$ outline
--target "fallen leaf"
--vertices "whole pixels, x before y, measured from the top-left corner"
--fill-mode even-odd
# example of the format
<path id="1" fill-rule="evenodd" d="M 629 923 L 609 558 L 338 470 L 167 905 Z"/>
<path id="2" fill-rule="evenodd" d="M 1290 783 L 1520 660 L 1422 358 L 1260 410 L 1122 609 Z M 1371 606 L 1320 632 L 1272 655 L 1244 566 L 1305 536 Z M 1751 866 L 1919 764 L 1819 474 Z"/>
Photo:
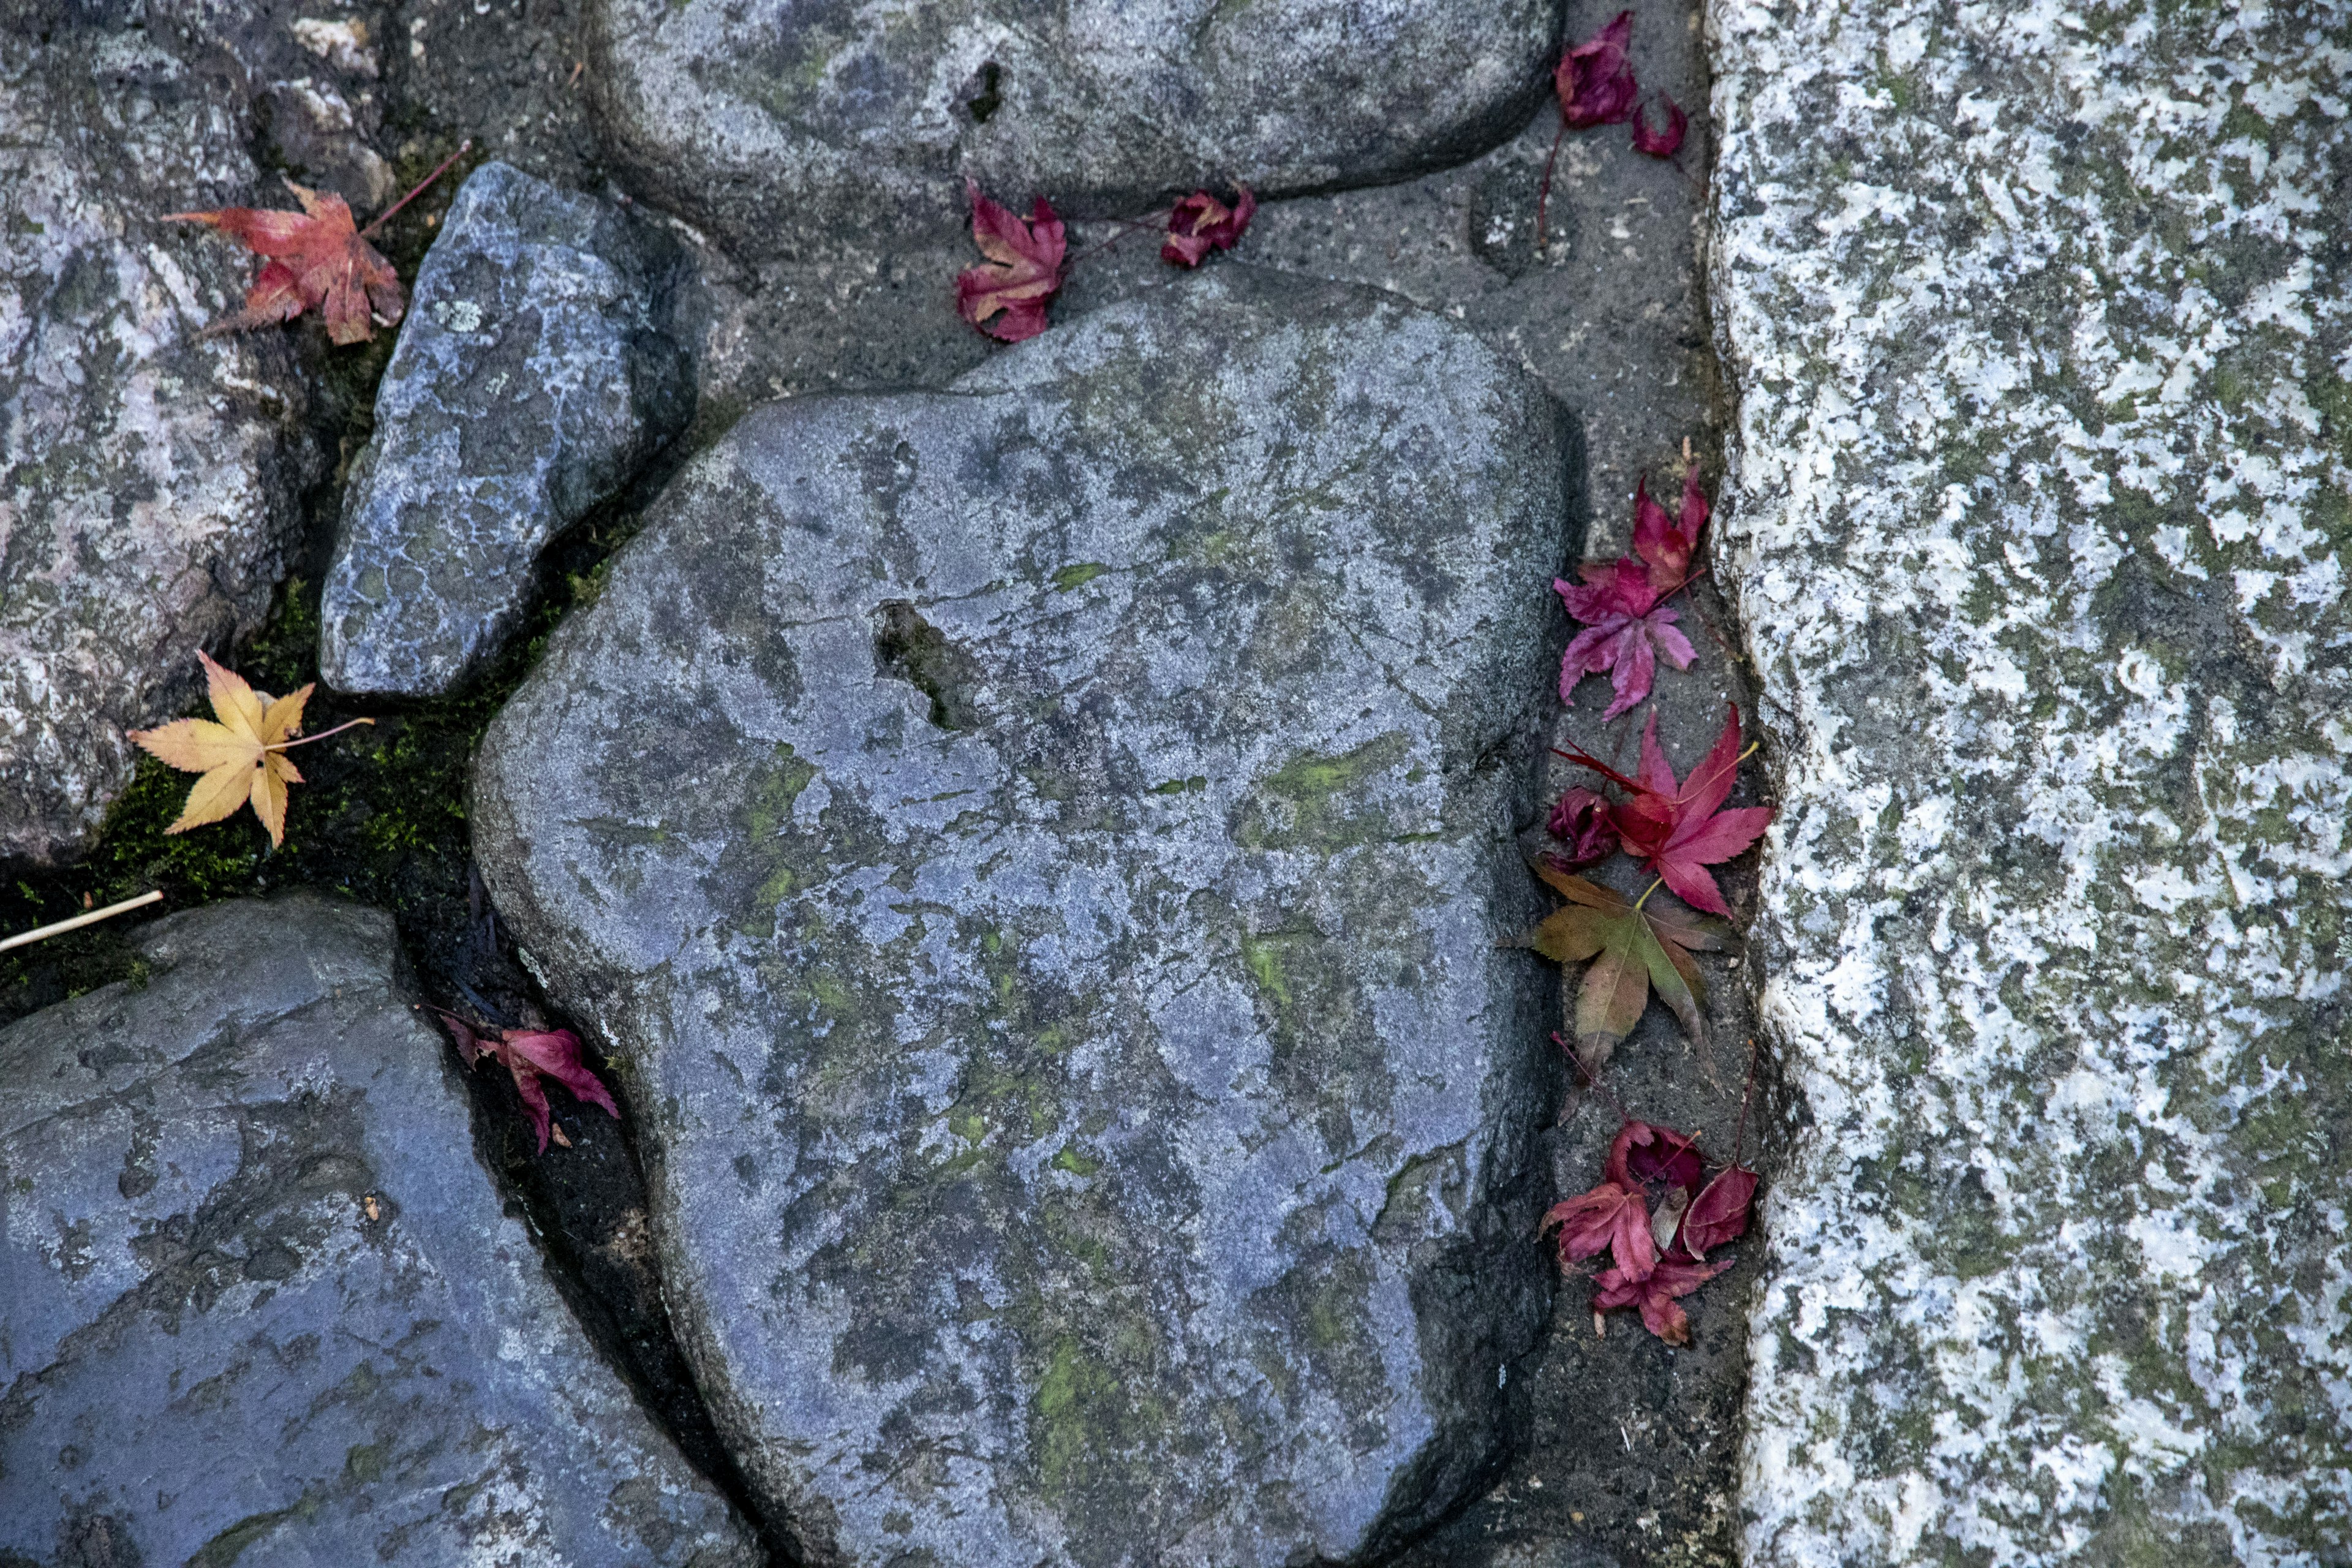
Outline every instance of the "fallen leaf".
<path id="1" fill-rule="evenodd" d="M 1644 117 L 1637 109 L 1632 117 L 1632 142 L 1635 151 L 1654 157 L 1670 158 L 1678 151 L 1684 141 L 1687 124 L 1686 114 L 1672 99 L 1660 95 L 1667 111 L 1667 121 L 1664 130 L 1654 132 L 1648 129 Z"/>
<path id="2" fill-rule="evenodd" d="M 1667 1004 L 1695 1044 L 1705 1045 L 1704 980 L 1691 953 L 1700 951 L 1730 951 L 1738 941 L 1720 922 L 1679 917 L 1630 901 L 1612 890 L 1538 861 L 1536 873 L 1570 901 L 1529 931 L 1525 943 L 1559 963 L 1591 962 L 1579 991 L 1574 1019 L 1576 1056 L 1587 1074 L 1595 1074 L 1639 1020 L 1652 988 Z"/>
<path id="3" fill-rule="evenodd" d="M 549 1077 L 564 1085 L 579 1100 L 598 1105 L 617 1120 L 619 1110 L 604 1086 L 580 1060 L 581 1040 L 570 1029 L 547 1030 L 505 1029 L 491 1037 L 456 1016 L 436 1008 L 435 1012 L 448 1028 L 464 1060 L 471 1069 L 484 1055 L 495 1058 L 509 1070 L 527 1117 L 537 1134 L 539 1152 L 544 1153 L 550 1142 L 551 1116 L 541 1079 Z"/>
<path id="4" fill-rule="evenodd" d="M 1662 595 L 1649 579 L 1643 563 L 1630 556 L 1614 563 L 1587 562 L 1580 566 L 1581 586 L 1556 578 L 1553 586 L 1572 616 L 1586 625 L 1563 652 L 1559 691 L 1564 705 L 1572 706 L 1572 689 L 1584 674 L 1610 674 L 1615 696 L 1601 716 L 1606 722 L 1641 702 L 1651 693 L 1657 657 L 1662 653 L 1675 668 L 1687 668 L 1696 656 L 1691 643 L 1674 625 L 1679 613 L 1660 603 Z"/>
<path id="5" fill-rule="evenodd" d="M 1711 512 L 1701 488 L 1696 465 L 1687 472 L 1678 519 L 1670 516 L 1663 507 L 1647 496 L 1645 474 L 1637 483 L 1633 540 L 1635 551 L 1645 564 L 1648 581 L 1661 596 L 1672 594 L 1688 581 L 1698 537 Z"/>
<path id="6" fill-rule="evenodd" d="M 1035 336 L 1046 328 L 1045 303 L 1061 289 L 1066 251 L 1066 229 L 1045 197 L 1034 198 L 1032 216 L 1025 220 L 982 194 L 975 181 L 966 180 L 971 209 L 973 238 L 987 261 L 961 272 L 956 280 L 959 312 L 968 321 L 999 341 L 1016 342 Z"/>
<path id="7" fill-rule="evenodd" d="M 299 213 L 240 207 L 166 215 L 165 221 L 194 222 L 222 230 L 269 260 L 255 281 L 240 311 L 205 329 L 205 336 L 243 331 L 299 317 L 307 309 L 320 309 L 331 342 L 344 345 L 370 340 L 375 321 L 390 327 L 402 320 L 406 300 L 395 269 L 365 238 L 428 186 L 472 147 L 469 139 L 415 187 L 361 230 L 355 227 L 348 204 L 338 195 L 316 192 L 286 180 L 303 210 Z"/>
<path id="8" fill-rule="evenodd" d="M 1617 833 L 1609 816 L 1609 800 L 1592 790 L 1578 787 L 1568 790 L 1555 805 L 1548 822 L 1548 832 L 1567 843 L 1567 851 L 1549 857 L 1549 864 L 1569 871 L 1604 859 L 1620 847 Z"/>
<path id="9" fill-rule="evenodd" d="M 1561 1268 L 1610 1249 L 1618 1268 L 1640 1276 L 1656 1266 L 1656 1254 L 1644 1200 L 1640 1193 L 1606 1180 L 1592 1189 L 1557 1204 L 1545 1215 L 1540 1228 L 1544 1233 L 1558 1228 L 1557 1247 Z"/>
<path id="10" fill-rule="evenodd" d="M 316 683 L 279 699 L 259 692 L 200 650 L 197 655 L 206 673 L 210 702 L 218 721 L 184 718 L 150 730 L 130 731 L 131 741 L 172 767 L 202 774 L 191 789 L 179 817 L 164 830 L 171 835 L 225 819 L 248 803 L 269 834 L 273 847 L 283 845 L 288 784 L 303 782 L 300 773 L 282 753 L 299 732 L 301 711 Z M 373 723 L 364 718 L 350 723 Z"/>
<path id="11" fill-rule="evenodd" d="M 1667 1184 L 1687 1194 L 1696 1191 L 1704 1175 L 1704 1159 L 1697 1150 L 1695 1134 L 1630 1120 L 1622 1125 L 1612 1144 L 1608 1165 L 1609 1179 L 1629 1187 Z"/>
<path id="12" fill-rule="evenodd" d="M 1666 1344 L 1685 1345 L 1689 1339 L 1689 1318 L 1675 1299 L 1691 1294 L 1708 1279 L 1731 1266 L 1728 1261 L 1714 1263 L 1663 1261 L 1639 1273 L 1621 1268 L 1604 1271 L 1596 1278 L 1593 1305 L 1596 1313 L 1628 1306 L 1638 1307 L 1644 1326 Z"/>
<path id="13" fill-rule="evenodd" d="M 1251 189 L 1236 182 L 1236 202 L 1230 207 L 1202 189 L 1175 203 L 1168 222 L 1169 238 L 1162 244 L 1161 256 L 1166 260 L 1190 268 L 1197 266 L 1212 249 L 1231 250 L 1254 217 L 1255 204 Z"/>
<path id="14" fill-rule="evenodd" d="M 1579 130 L 1626 121 L 1633 117 L 1638 91 L 1626 51 L 1633 27 L 1633 12 L 1624 10 L 1585 43 L 1567 49 L 1556 68 L 1553 79 L 1562 117 L 1567 128 Z"/>
<path id="15" fill-rule="evenodd" d="M 1727 860 L 1748 847 L 1771 820 L 1774 808 L 1763 806 L 1718 811 L 1733 786 L 1741 753 L 1738 710 L 1733 704 L 1719 741 L 1686 780 L 1677 782 L 1656 739 L 1656 713 L 1652 713 L 1643 739 L 1639 778 L 1629 779 L 1580 750 L 1559 753 L 1601 773 L 1628 790 L 1629 799 L 1611 806 L 1611 816 L 1626 852 L 1646 866 L 1679 898 L 1697 909 L 1726 917 L 1730 913 L 1713 878 L 1704 868 Z"/>
<path id="16" fill-rule="evenodd" d="M 1756 1172 L 1734 1164 L 1718 1173 L 1694 1199 L 1683 1223 L 1679 1243 L 1691 1257 L 1703 1258 L 1707 1251 L 1746 1233 L 1759 1177 Z"/>

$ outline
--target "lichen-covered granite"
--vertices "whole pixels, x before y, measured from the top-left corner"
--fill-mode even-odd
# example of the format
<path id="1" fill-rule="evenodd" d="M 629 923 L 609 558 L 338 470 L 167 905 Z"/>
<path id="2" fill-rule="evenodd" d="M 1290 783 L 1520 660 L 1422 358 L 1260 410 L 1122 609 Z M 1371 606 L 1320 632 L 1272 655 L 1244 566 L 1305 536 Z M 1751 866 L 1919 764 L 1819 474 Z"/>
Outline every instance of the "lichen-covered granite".
<path id="1" fill-rule="evenodd" d="M 1557 987 L 1539 960 L 1502 945 L 1537 905 L 1515 846 L 1557 647 L 1542 587 L 1564 554 L 1572 449 L 1542 388 L 1460 327 L 1375 291 L 1222 267 L 1064 325 L 936 393 L 793 399 L 761 407 L 687 468 L 486 736 L 475 780 L 475 840 L 487 883 L 559 1003 L 602 1030 L 635 1091 L 666 1284 L 701 1387 L 754 1489 L 810 1563 L 1246 1568 L 1361 1558 L 1444 1515 L 1497 1448 L 1505 1364 L 1531 1342 L 1544 1298 L 1530 1155 Z"/>
<path id="2" fill-rule="evenodd" d="M 1209 182 L 1242 181 L 1276 194 L 1394 179 L 1472 155 L 1517 131 L 1546 88 L 1560 16 L 1558 0 L 1094 0 L 1052 6 L 1024 0 L 911 0 L 882 6 L 841 0 L 587 0 L 587 80 L 608 154 L 638 193 L 709 229 L 741 255 L 809 257 L 844 247 L 889 249 L 961 222 L 965 175 L 1023 208 L 1037 192 L 1081 216 L 1128 214 Z"/>
<path id="3" fill-rule="evenodd" d="M 0 858 L 54 863 L 80 850 L 130 779 L 135 753 L 124 732 L 178 711 L 198 687 L 197 647 L 217 649 L 259 624 L 299 525 L 300 492 L 319 471 L 319 456 L 303 430 L 308 395 L 284 333 L 198 340 L 198 330 L 239 303 L 258 262 L 215 233 L 160 221 L 165 212 L 251 201 L 257 193 L 244 105 L 225 81 L 141 28 L 91 26 L 62 16 L 18 21 L 0 11 Z"/>
<path id="4" fill-rule="evenodd" d="M 538 1568 L 751 1568 L 762 1555 L 725 1498 L 691 1468 L 588 1341 L 547 1273 L 530 1233 L 477 1156 L 455 1053 L 424 1012 L 388 914 L 304 893 L 272 901 L 232 900 L 158 921 L 140 933 L 138 980 L 106 986 L 0 1029 L 0 1563 L 76 1568 L 384 1563 L 403 1568 L 530 1563 Z"/>
<path id="5" fill-rule="evenodd" d="M 2351 544 L 2352 10 L 2343 5 L 2128 6 L 1715 0 L 1719 224 L 1710 287 L 1738 414 L 1724 547 L 1766 696 L 1784 806 L 1764 859 L 1765 1018 L 1811 1119 L 1768 1205 L 1771 1250 L 1755 1313 L 1744 1500 L 1754 1564 L 2316 1563 L 2352 1556 L 2351 1055 L 2343 996 L 2352 781 Z"/>

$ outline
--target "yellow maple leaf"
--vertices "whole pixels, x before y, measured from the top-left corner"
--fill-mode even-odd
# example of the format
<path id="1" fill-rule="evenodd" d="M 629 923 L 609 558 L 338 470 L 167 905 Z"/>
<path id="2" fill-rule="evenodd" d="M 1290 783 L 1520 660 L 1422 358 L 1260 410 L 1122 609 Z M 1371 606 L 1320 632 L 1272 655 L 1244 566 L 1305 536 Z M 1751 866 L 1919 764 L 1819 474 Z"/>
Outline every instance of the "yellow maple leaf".
<path id="1" fill-rule="evenodd" d="M 248 801 L 276 846 L 282 846 L 288 784 L 305 781 L 283 752 L 299 733 L 301 711 L 316 683 L 274 700 L 199 650 L 197 656 L 205 669 L 211 704 L 218 721 L 184 718 L 151 730 L 131 731 L 130 740 L 173 768 L 202 774 L 191 789 L 180 817 L 164 830 L 170 835 L 227 818 Z M 360 719 L 308 739 L 316 740 L 372 720 Z"/>

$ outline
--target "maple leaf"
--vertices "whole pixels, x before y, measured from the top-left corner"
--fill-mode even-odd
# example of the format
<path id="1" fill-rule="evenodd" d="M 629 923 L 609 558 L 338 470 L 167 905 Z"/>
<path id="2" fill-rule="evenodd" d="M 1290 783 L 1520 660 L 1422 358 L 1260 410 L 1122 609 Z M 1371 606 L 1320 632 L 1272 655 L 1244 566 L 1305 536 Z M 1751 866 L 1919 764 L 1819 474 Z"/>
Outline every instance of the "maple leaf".
<path id="1" fill-rule="evenodd" d="M 1233 249 L 1255 215 L 1255 196 L 1248 187 L 1236 182 L 1236 200 L 1230 208 L 1205 190 L 1197 191 L 1175 204 L 1168 222 L 1169 238 L 1162 244 L 1162 258 L 1190 268 L 1197 266 L 1212 249 Z"/>
<path id="2" fill-rule="evenodd" d="M 1539 862 L 1536 873 L 1571 901 L 1539 923 L 1526 938 L 1527 944 L 1559 963 L 1590 962 L 1578 994 L 1574 1021 L 1577 1056 L 1586 1074 L 1595 1073 L 1638 1022 L 1654 987 L 1696 1044 L 1705 1045 L 1704 981 L 1691 954 L 1700 951 L 1730 951 L 1738 941 L 1721 922 L 1678 918 L 1628 900 L 1612 890 Z"/>
<path id="3" fill-rule="evenodd" d="M 1629 10 L 1620 14 L 1585 43 L 1568 48 L 1556 67 L 1553 79 L 1565 126 L 1578 130 L 1625 121 L 1633 117 L 1638 91 L 1626 51 L 1633 27 L 1633 13 Z"/>
<path id="4" fill-rule="evenodd" d="M 1673 1346 L 1689 1343 L 1689 1319 L 1675 1299 L 1691 1294 L 1711 1278 L 1731 1266 L 1728 1260 L 1712 1263 L 1662 1260 L 1646 1271 L 1637 1272 L 1621 1268 L 1604 1271 L 1595 1279 L 1594 1310 L 1598 1313 L 1626 1306 L 1638 1307 L 1644 1326 L 1657 1338 Z"/>
<path id="5" fill-rule="evenodd" d="M 470 1070 L 485 1055 L 497 1060 L 509 1070 L 527 1116 L 537 1135 L 539 1152 L 544 1154 L 550 1140 L 551 1113 L 541 1079 L 549 1077 L 564 1085 L 579 1101 L 599 1105 L 617 1120 L 619 1109 L 604 1084 L 580 1061 L 581 1041 L 571 1030 L 504 1029 L 488 1037 L 456 1016 L 436 1008 Z"/>
<path id="6" fill-rule="evenodd" d="M 1606 1249 L 1612 1252 L 1618 1268 L 1633 1276 L 1644 1275 L 1656 1266 L 1656 1250 L 1645 1203 L 1639 1190 L 1606 1179 L 1592 1189 L 1555 1205 L 1544 1216 L 1540 1231 L 1559 1230 L 1557 1244 L 1561 1268 Z"/>
<path id="7" fill-rule="evenodd" d="M 1675 894 L 1696 908 L 1719 916 L 1730 914 L 1716 882 L 1705 867 L 1729 859 L 1749 847 L 1773 817 L 1773 807 L 1763 806 L 1718 811 L 1733 786 L 1741 755 L 1738 710 L 1731 704 L 1726 726 L 1715 746 L 1686 779 L 1677 783 L 1656 739 L 1657 714 L 1652 713 L 1643 739 L 1639 778 L 1629 779 L 1581 751 L 1563 751 L 1559 753 L 1601 773 L 1629 790 L 1629 800 L 1612 805 L 1611 817 L 1625 850 L 1658 876 Z"/>
<path id="8" fill-rule="evenodd" d="M 1032 216 L 1025 220 L 982 193 L 976 183 L 967 178 L 974 241 L 987 260 L 957 275 L 958 311 L 970 322 L 1001 341 L 1013 343 L 1035 336 L 1046 328 L 1045 303 L 1061 289 L 1066 251 L 1065 226 L 1043 195 L 1034 201 Z"/>
<path id="9" fill-rule="evenodd" d="M 206 673 L 210 702 L 217 720 L 181 719 L 150 730 L 130 731 L 130 740 L 173 768 L 202 774 L 190 790 L 180 816 L 164 830 L 169 835 L 227 818 L 248 802 L 276 847 L 283 846 L 287 785 L 305 782 L 294 764 L 282 754 L 299 733 L 301 711 L 316 683 L 278 699 L 258 691 L 200 650 L 197 655 Z M 317 740 L 373 720 L 359 719 L 309 739 Z"/>
<path id="10" fill-rule="evenodd" d="M 1670 98 L 1660 95 L 1667 111 L 1667 121 L 1664 130 L 1654 132 L 1649 130 L 1644 117 L 1637 109 L 1632 117 L 1632 142 L 1635 151 L 1654 157 L 1670 158 L 1678 151 L 1684 141 L 1687 124 L 1686 113 Z"/>
<path id="11" fill-rule="evenodd" d="M 1630 1120 L 1623 1124 L 1612 1144 L 1607 1168 L 1610 1179 L 1628 1187 L 1664 1184 L 1687 1191 L 1696 1191 L 1704 1176 L 1704 1161 L 1696 1148 L 1696 1135 Z"/>
<path id="12" fill-rule="evenodd" d="M 1678 519 L 1670 517 L 1664 508 L 1646 495 L 1646 475 L 1637 481 L 1633 541 L 1636 552 L 1645 564 L 1648 581 L 1661 596 L 1672 594 L 1688 581 L 1698 535 L 1711 514 L 1695 466 L 1687 472 Z"/>
<path id="13" fill-rule="evenodd" d="M 1548 856 L 1549 863 L 1566 871 L 1600 861 L 1619 849 L 1619 838 L 1609 816 L 1610 801 L 1592 790 L 1578 787 L 1566 791 L 1551 810 L 1547 830 L 1568 844 L 1567 853 Z"/>
<path id="14" fill-rule="evenodd" d="M 1744 1234 L 1750 1220 L 1753 1198 L 1759 1183 L 1758 1173 L 1735 1164 L 1723 1170 L 1696 1194 L 1683 1220 L 1677 1242 L 1693 1258 L 1703 1258 L 1707 1251 Z"/>
<path id="15" fill-rule="evenodd" d="M 298 318 L 307 309 L 320 309 L 331 340 L 340 345 L 369 341 L 373 323 L 398 324 L 405 310 L 405 297 L 396 271 L 365 237 L 415 197 L 471 147 L 470 140 L 362 230 L 355 227 L 349 205 L 339 195 L 285 182 L 302 207 L 301 213 L 239 207 L 165 215 L 165 221 L 193 222 L 217 228 L 269 260 L 250 288 L 243 310 L 204 329 L 204 336 L 237 331 Z"/>
<path id="16" fill-rule="evenodd" d="M 1556 579 L 1553 585 L 1572 616 L 1586 625 L 1564 651 L 1559 680 L 1562 704 L 1572 706 L 1571 690 L 1584 674 L 1609 673 L 1615 696 L 1602 714 L 1604 722 L 1633 708 L 1650 695 L 1659 653 L 1677 668 L 1688 668 L 1696 652 L 1685 635 L 1674 627 L 1679 613 L 1660 604 L 1661 595 L 1648 579 L 1643 563 L 1629 556 L 1615 563 L 1585 562 L 1580 567 L 1581 586 Z"/>

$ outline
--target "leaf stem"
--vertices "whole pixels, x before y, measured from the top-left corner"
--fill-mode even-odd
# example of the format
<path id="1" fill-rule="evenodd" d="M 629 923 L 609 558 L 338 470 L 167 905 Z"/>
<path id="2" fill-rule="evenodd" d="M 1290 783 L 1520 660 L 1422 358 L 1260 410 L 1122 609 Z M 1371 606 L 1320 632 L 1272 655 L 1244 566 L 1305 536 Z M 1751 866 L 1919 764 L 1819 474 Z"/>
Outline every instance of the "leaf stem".
<path id="1" fill-rule="evenodd" d="M 1633 906 L 1633 912 L 1639 912 L 1647 900 L 1663 883 L 1663 877 L 1655 879 Z"/>
<path id="2" fill-rule="evenodd" d="M 1738 1168 L 1744 1143 L 1744 1131 L 1755 1079 L 1758 1058 L 1758 1051 L 1755 1037 L 1750 1036 L 1750 1058 L 1741 1106 L 1736 1128 L 1732 1165 Z"/>
<path id="3" fill-rule="evenodd" d="M 268 746 L 264 749 L 273 752 L 278 752 L 327 738 L 349 729 L 362 725 L 373 725 L 375 721 L 372 717 L 362 717 L 347 721 L 328 731 Z"/>
<path id="4" fill-rule="evenodd" d="M 1566 117 L 1563 112 L 1548 156 L 1539 186 L 1536 220 L 1535 249 L 1540 258 L 1548 247 L 1545 223 L 1549 194 L 1551 187 L 1557 155 L 1567 128 Z"/>
<path id="5" fill-rule="evenodd" d="M 360 233 L 362 238 L 373 233 L 388 219 L 401 210 L 435 182 L 460 158 L 466 155 L 473 146 L 472 138 L 467 138 L 460 146 L 405 195 L 373 219 Z"/>

